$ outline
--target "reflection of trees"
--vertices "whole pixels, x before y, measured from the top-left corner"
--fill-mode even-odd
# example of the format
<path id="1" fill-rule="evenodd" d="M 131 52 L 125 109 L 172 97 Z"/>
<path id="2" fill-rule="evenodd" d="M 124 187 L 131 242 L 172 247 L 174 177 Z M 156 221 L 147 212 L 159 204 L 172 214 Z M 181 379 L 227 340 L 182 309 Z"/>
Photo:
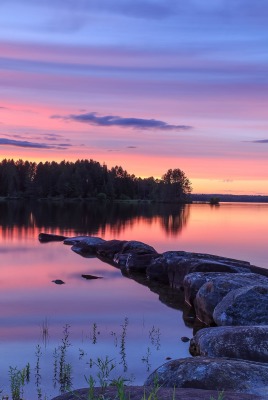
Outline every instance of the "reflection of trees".
<path id="1" fill-rule="evenodd" d="M 189 205 L 185 205 L 170 211 L 169 215 L 163 216 L 161 223 L 163 228 L 167 234 L 168 235 L 175 236 L 179 234 L 186 225 L 190 215 L 190 207 Z"/>
<path id="2" fill-rule="evenodd" d="M 189 217 L 189 205 L 184 206 L 172 204 L 156 204 L 142 203 L 138 204 L 122 203 L 106 203 L 102 204 L 95 202 L 35 202 L 11 201 L 9 202 L 0 202 L 0 225 L 4 231 L 15 228 L 19 230 L 38 228 L 40 231 L 48 229 L 52 232 L 58 230 L 67 234 L 70 230 L 81 234 L 96 235 L 97 233 L 103 236 L 108 228 L 111 231 L 116 235 L 121 233 L 129 226 L 142 221 L 148 224 L 154 224 L 157 220 L 167 234 L 178 235 L 186 224 Z"/>

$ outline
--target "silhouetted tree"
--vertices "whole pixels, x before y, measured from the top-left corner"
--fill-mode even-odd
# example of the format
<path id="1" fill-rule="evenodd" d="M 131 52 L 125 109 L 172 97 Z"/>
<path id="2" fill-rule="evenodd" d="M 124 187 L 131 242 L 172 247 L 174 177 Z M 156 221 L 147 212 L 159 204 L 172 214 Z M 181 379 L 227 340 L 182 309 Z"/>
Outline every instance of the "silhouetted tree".
<path id="1" fill-rule="evenodd" d="M 0 163 L 0 196 L 12 197 L 10 196 L 27 197 L 48 198 L 52 197 L 73 198 L 93 198 L 111 199 L 145 199 L 165 201 L 184 201 L 191 190 L 191 184 L 184 172 L 179 169 L 169 169 L 163 176 L 161 180 L 156 180 L 152 177 L 142 179 L 130 174 L 120 166 L 113 167 L 109 170 L 105 164 L 101 165 L 100 163 L 93 160 L 78 160 L 74 163 L 65 161 L 58 163 L 54 161 L 50 162 L 41 162 L 37 163 L 20 160 L 17 161 L 4 159 Z"/>
<path id="2" fill-rule="evenodd" d="M 163 175 L 162 180 L 164 185 L 162 185 L 163 190 L 161 192 L 164 197 L 163 201 L 164 200 L 171 201 L 185 201 L 188 195 L 190 195 L 192 189 L 191 184 L 189 180 L 183 171 L 179 169 L 170 169 Z"/>

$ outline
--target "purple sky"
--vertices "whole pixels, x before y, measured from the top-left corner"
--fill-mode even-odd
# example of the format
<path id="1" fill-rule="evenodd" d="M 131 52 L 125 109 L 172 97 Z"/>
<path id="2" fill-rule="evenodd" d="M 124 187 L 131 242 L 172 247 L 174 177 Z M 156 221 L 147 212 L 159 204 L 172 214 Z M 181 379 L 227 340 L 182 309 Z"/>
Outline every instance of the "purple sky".
<path id="1" fill-rule="evenodd" d="M 19 158 L 37 160 L 54 160 L 88 158 L 107 163 L 109 167 L 118 164 L 139 176 L 160 176 L 169 168 L 181 168 L 192 181 L 194 192 L 208 192 L 268 194 L 268 73 L 268 0 L 185 0 L 181 1 L 167 0 L 64 0 L 1 0 L 0 8 L 0 158 Z"/>

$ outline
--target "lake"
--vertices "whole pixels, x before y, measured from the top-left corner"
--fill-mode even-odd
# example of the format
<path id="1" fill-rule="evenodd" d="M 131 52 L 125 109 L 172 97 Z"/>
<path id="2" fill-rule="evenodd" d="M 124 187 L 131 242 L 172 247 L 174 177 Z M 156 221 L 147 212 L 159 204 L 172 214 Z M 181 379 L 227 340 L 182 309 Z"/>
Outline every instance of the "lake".
<path id="1" fill-rule="evenodd" d="M 100 363 L 106 362 L 107 367 L 117 364 L 110 377 L 123 376 L 134 384 L 142 384 L 149 373 L 166 361 L 166 357 L 181 358 L 189 356 L 188 349 L 189 344 L 181 341 L 181 336 L 192 337 L 192 329 L 184 324 L 182 307 L 174 297 L 170 304 L 146 286 L 121 275 L 120 270 L 95 258 L 84 258 L 72 252 L 70 247 L 58 242 L 40 243 L 37 236 L 41 232 L 60 234 L 67 236 L 88 235 L 98 236 L 107 239 L 138 240 L 153 246 L 159 253 L 170 250 L 181 250 L 214 254 L 249 261 L 255 265 L 268 268 L 267 238 L 268 234 L 268 204 L 223 203 L 216 207 L 205 204 L 193 204 L 184 206 L 152 204 L 124 204 L 106 205 L 82 202 L 62 203 L 10 201 L 0 203 L 0 255 L 1 273 L 0 277 L 1 293 L 0 363 L 1 373 L 0 389 L 5 394 L 10 393 L 10 381 L 9 372 L 15 373 L 29 362 L 31 373 L 30 384 L 25 386 L 25 393 L 31 398 L 51 398 L 59 393 L 59 387 L 53 387 L 54 364 L 58 366 L 62 352 L 66 350 L 66 363 L 72 365 L 71 378 L 75 388 L 88 386 L 85 377 L 93 376 L 99 384 L 97 375 L 100 371 Z M 84 280 L 81 274 L 90 274 L 102 277 L 96 280 Z M 66 284 L 58 285 L 51 281 L 61 278 Z"/>

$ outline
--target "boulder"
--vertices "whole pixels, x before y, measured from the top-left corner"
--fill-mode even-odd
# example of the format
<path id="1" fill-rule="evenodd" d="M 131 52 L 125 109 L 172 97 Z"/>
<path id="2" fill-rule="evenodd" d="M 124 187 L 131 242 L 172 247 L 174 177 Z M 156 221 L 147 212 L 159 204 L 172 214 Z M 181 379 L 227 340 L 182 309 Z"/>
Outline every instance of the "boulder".
<path id="1" fill-rule="evenodd" d="M 53 234 L 41 233 L 38 236 L 39 241 L 42 242 L 60 241 L 64 241 L 67 237 L 65 236 Z"/>
<path id="2" fill-rule="evenodd" d="M 196 273 L 191 273 L 185 276 L 185 277 L 183 281 L 183 285 L 185 297 L 185 301 L 188 305 L 193 306 L 196 295 L 198 291 L 202 286 L 203 284 L 216 278 L 216 277 L 223 276 L 230 277 L 229 273 L 215 272 L 206 272 L 208 273 L 200 272 L 194 272 Z"/>
<path id="3" fill-rule="evenodd" d="M 64 244 L 69 245 L 74 245 L 82 243 L 90 245 L 95 244 L 105 243 L 105 240 L 101 238 L 92 236 L 77 236 L 75 237 L 69 237 L 64 240 Z"/>
<path id="4" fill-rule="evenodd" d="M 268 277 L 268 269 L 266 268 L 264 268 L 256 266 L 250 265 L 250 267 L 249 267 L 251 272 L 254 273 Z"/>
<path id="5" fill-rule="evenodd" d="M 158 256 L 156 250 L 152 247 L 142 242 L 136 241 L 128 241 L 123 245 L 122 250 L 114 255 L 113 262 L 128 272 L 133 271 L 141 272 L 145 272 L 148 265 L 150 265 L 152 259 Z"/>
<path id="6" fill-rule="evenodd" d="M 127 241 L 115 240 L 109 240 L 104 242 L 97 245 L 96 249 L 96 253 L 98 257 L 100 257 L 104 261 L 113 262 L 113 261 L 115 254 L 120 253 L 122 249 L 124 244 L 128 242 Z"/>
<path id="7" fill-rule="evenodd" d="M 70 241 L 69 239 L 64 241 L 65 244 L 69 244 L 73 243 L 73 245 L 71 248 L 71 250 L 80 255 L 84 257 L 91 257 L 96 255 L 97 247 L 101 244 L 106 242 L 102 239 L 98 237 L 79 237 L 77 238 L 70 238 Z"/>
<path id="8" fill-rule="evenodd" d="M 264 326 L 225 326 L 201 329 L 190 341 L 190 353 L 194 356 L 219 357 L 225 357 L 239 359 L 244 359 L 257 362 L 268 363 L 268 325 Z"/>
<path id="9" fill-rule="evenodd" d="M 91 275 L 89 274 L 82 274 L 81 276 L 85 279 L 89 280 L 102 279 L 103 277 Z"/>
<path id="10" fill-rule="evenodd" d="M 146 273 L 147 268 L 158 254 L 157 253 L 141 254 L 137 253 L 133 251 L 132 253 L 129 253 L 127 258 L 125 261 L 125 265 L 121 266 L 122 270 L 125 270 L 127 273 L 132 272 L 139 272 Z"/>
<path id="11" fill-rule="evenodd" d="M 198 329 L 196 329 L 196 324 L 202 323 L 196 318 L 196 316 L 195 312 L 193 308 L 194 307 L 189 306 L 188 304 L 184 302 L 183 314 L 182 317 L 185 325 L 188 327 L 193 329 L 193 334 L 194 334 L 196 330 L 200 330 Z M 206 326 L 202 325 L 201 328 L 203 328 Z"/>
<path id="12" fill-rule="evenodd" d="M 226 391 L 231 390 L 237 392 L 255 394 L 268 397 L 268 364 L 260 363 L 250 361 L 225 358 L 195 357 L 169 361 L 164 364 L 152 373 L 145 382 L 145 385 L 153 385 L 155 381 L 160 387 L 193 388 L 208 390 Z"/>
<path id="13" fill-rule="evenodd" d="M 66 283 L 60 279 L 55 279 L 57 280 L 53 280 L 50 282 L 56 283 L 54 284 L 61 285 Z"/>
<path id="14" fill-rule="evenodd" d="M 261 275 L 250 273 L 244 273 L 230 274 L 227 273 L 210 278 L 211 280 L 203 284 L 200 288 L 197 293 L 194 302 L 194 306 L 197 318 L 201 321 L 208 325 L 214 324 L 213 313 L 215 308 L 228 293 L 233 290 L 257 283 L 268 286 L 268 278 Z"/>
<path id="15" fill-rule="evenodd" d="M 227 272 L 231 273 L 250 272 L 250 263 L 244 261 L 231 259 L 213 255 L 198 253 L 190 253 L 182 251 L 168 251 L 153 260 L 146 270 L 149 279 L 156 280 L 167 283 L 172 287 L 182 288 L 184 279 L 187 274 L 194 272 Z"/>
<path id="16" fill-rule="evenodd" d="M 122 253 L 117 253 L 114 255 L 113 262 L 114 264 L 121 268 L 121 267 L 125 267 L 129 258 L 131 255 L 131 253 L 126 253 L 120 254 Z"/>
<path id="17" fill-rule="evenodd" d="M 213 319 L 217 325 L 268 325 L 268 285 L 262 285 L 258 284 L 256 285 L 249 286 L 234 290 L 228 293 L 216 307 L 213 313 Z"/>
<path id="18" fill-rule="evenodd" d="M 133 251 L 133 250 L 137 253 L 135 254 L 140 254 L 157 253 L 155 249 L 151 246 L 142 242 L 138 241 L 127 241 L 123 246 L 121 252 L 120 251 L 121 254 L 125 253 L 129 253 Z"/>

